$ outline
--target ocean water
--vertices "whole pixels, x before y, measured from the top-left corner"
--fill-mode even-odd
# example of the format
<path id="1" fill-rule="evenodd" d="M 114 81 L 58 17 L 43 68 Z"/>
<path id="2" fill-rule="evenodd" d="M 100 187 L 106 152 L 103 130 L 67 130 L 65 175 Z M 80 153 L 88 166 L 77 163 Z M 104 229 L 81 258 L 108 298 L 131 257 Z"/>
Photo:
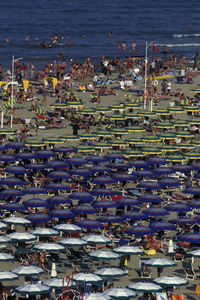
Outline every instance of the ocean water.
<path id="1" fill-rule="evenodd" d="M 0 63 L 6 67 L 10 67 L 12 55 L 16 57 L 23 57 L 25 63 L 33 63 L 38 67 L 42 67 L 48 62 L 58 60 L 57 54 L 65 52 L 67 62 L 72 58 L 82 62 L 87 56 L 91 57 L 93 61 L 97 61 L 102 53 L 107 56 L 119 56 L 124 57 L 132 54 L 131 43 L 135 40 L 137 52 L 144 53 L 146 41 L 156 44 L 162 56 L 163 45 L 167 44 L 169 53 L 173 53 L 178 56 L 181 55 L 185 56 L 187 60 L 191 60 L 200 49 L 200 33 L 199 20 L 200 6 L 198 0 L 129 0 L 95 0 L 36 0 L 32 1 L 18 0 L 1 1 L 1 6 Z M 43 49 L 40 45 L 41 42 L 47 40 L 54 34 L 60 36 L 70 34 L 71 47 L 67 46 L 68 40 L 60 41 L 55 47 L 48 49 Z M 117 47 L 120 42 L 126 42 L 126 50 L 119 53 Z M 151 46 L 148 51 L 149 56 L 153 55 Z M 29 41 L 25 41 L 26 34 L 30 37 Z M 112 32 L 113 38 L 109 37 L 108 32 Z M 11 42 L 5 43 L 7 37 Z M 82 38 L 82 34 L 86 34 L 86 38 Z M 37 36 L 39 40 L 34 40 Z"/>

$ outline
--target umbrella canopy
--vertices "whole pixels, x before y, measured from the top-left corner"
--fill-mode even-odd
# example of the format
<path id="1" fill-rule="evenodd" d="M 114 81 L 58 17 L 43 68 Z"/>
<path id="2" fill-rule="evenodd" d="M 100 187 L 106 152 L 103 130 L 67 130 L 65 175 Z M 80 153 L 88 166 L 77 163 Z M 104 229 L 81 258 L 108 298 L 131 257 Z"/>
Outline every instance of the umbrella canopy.
<path id="1" fill-rule="evenodd" d="M 197 250 L 191 251 L 190 254 L 195 257 L 200 257 L 200 250 L 199 249 Z"/>
<path id="2" fill-rule="evenodd" d="M 189 211 L 191 208 L 187 205 L 183 203 L 173 203 L 175 204 L 170 204 L 167 206 L 166 207 L 167 210 L 169 211 L 184 212 Z"/>
<path id="3" fill-rule="evenodd" d="M 157 282 L 155 283 L 163 286 L 174 287 L 175 287 L 187 285 L 188 283 L 185 279 L 181 278 L 182 277 L 167 275 L 169 276 L 162 276 L 158 278 L 154 279 L 154 282 Z"/>
<path id="4" fill-rule="evenodd" d="M 6 168 L 5 171 L 5 172 L 18 175 L 23 174 L 25 174 L 29 172 L 28 170 L 21 166 L 10 166 Z"/>
<path id="5" fill-rule="evenodd" d="M 133 211 L 129 212 L 126 212 L 123 216 L 124 219 L 141 220 L 139 219 L 143 220 L 148 218 L 147 215 L 146 215 L 143 213 L 139 211 Z"/>
<path id="6" fill-rule="evenodd" d="M 73 165 L 84 165 L 88 163 L 88 161 L 86 159 L 78 157 L 74 157 L 67 160 L 67 162 L 68 164 Z"/>
<path id="7" fill-rule="evenodd" d="M 132 227 L 131 227 L 126 230 L 125 231 L 126 234 L 137 235 L 137 236 L 150 235 L 154 233 L 153 229 L 149 228 L 151 227 L 143 226 L 134 226 Z"/>
<path id="8" fill-rule="evenodd" d="M 181 217 L 183 218 L 179 218 L 171 219 L 168 221 L 173 224 L 181 224 L 179 225 L 193 224 L 197 223 L 197 219 L 193 218 Z"/>
<path id="9" fill-rule="evenodd" d="M 132 289 L 137 292 L 149 293 L 150 292 L 158 292 L 162 291 L 162 289 L 159 285 L 149 282 L 136 282 L 138 283 L 133 283 L 129 285 L 128 284 L 128 288 Z"/>
<path id="10" fill-rule="evenodd" d="M 121 199 L 117 201 L 117 204 L 120 206 L 137 206 L 141 204 L 139 200 L 138 202 L 138 199 L 130 197 L 122 197 Z"/>
<path id="11" fill-rule="evenodd" d="M 161 178 L 163 179 L 159 180 L 159 184 L 163 187 L 176 187 L 181 185 L 181 184 L 177 179 L 173 178 Z"/>
<path id="12" fill-rule="evenodd" d="M 70 218 L 74 218 L 74 214 L 68 209 L 55 209 L 51 211 L 49 212 L 51 213 L 49 213 L 51 217 L 56 218 L 63 218 L 61 219 Z"/>
<path id="13" fill-rule="evenodd" d="M 29 207 L 48 207 L 49 205 L 49 203 L 45 200 L 37 198 L 32 198 L 34 199 L 29 199 L 24 201 L 23 204 L 26 208 Z"/>
<path id="14" fill-rule="evenodd" d="M 121 193 L 117 191 L 109 189 L 101 188 L 102 189 L 98 188 L 100 189 L 94 189 L 90 192 L 94 195 L 97 196 L 110 196 L 121 195 Z"/>
<path id="15" fill-rule="evenodd" d="M 158 157 L 152 157 L 148 159 L 147 162 L 148 164 L 153 165 L 153 164 L 158 165 L 164 165 L 169 163 L 164 159 L 166 158 Z"/>
<path id="16" fill-rule="evenodd" d="M 141 183 L 137 185 L 137 188 L 140 188 L 150 190 L 157 190 L 162 189 L 162 187 L 158 182 L 152 181 L 141 181 L 143 182 L 139 182 Z"/>
<path id="17" fill-rule="evenodd" d="M 138 200 L 139 201 L 143 202 L 158 203 L 163 202 L 162 198 L 161 198 L 158 196 L 154 194 L 150 194 L 148 193 L 146 194 L 145 194 L 139 197 Z"/>
<path id="18" fill-rule="evenodd" d="M 59 232 L 50 228 L 38 228 L 35 230 L 31 231 L 31 235 L 32 234 L 36 236 L 47 237 L 54 236 L 58 236 L 59 234 Z"/>
<path id="19" fill-rule="evenodd" d="M 70 191 L 70 186 L 64 185 L 66 184 L 56 183 L 49 183 L 51 184 L 47 184 L 42 187 L 44 188 L 51 191 L 57 191 L 61 190 L 66 191 Z"/>
<path id="20" fill-rule="evenodd" d="M 196 195 L 200 195 L 200 187 L 190 187 L 186 188 L 183 192 L 189 194 Z"/>
<path id="21" fill-rule="evenodd" d="M 43 284 L 47 286 L 52 289 L 63 289 L 63 285 L 64 287 L 69 286 L 67 287 L 71 286 L 71 282 L 70 284 L 66 278 L 59 278 L 55 277 L 45 281 Z"/>
<path id="22" fill-rule="evenodd" d="M 56 157 L 56 155 L 53 151 L 49 150 L 39 150 L 41 151 L 37 151 L 35 154 L 35 156 L 41 158 L 45 158 Z"/>
<path id="23" fill-rule="evenodd" d="M 0 262 L 5 261 L 11 261 L 15 260 L 15 257 L 12 255 L 5 253 L 0 253 Z"/>
<path id="24" fill-rule="evenodd" d="M 124 182 L 128 181 L 132 181 L 135 180 L 136 176 L 135 177 L 135 173 L 133 174 L 119 173 L 121 174 L 114 174 L 113 177 L 116 181 Z"/>
<path id="25" fill-rule="evenodd" d="M 115 260 L 120 258 L 121 256 L 118 254 L 111 251 L 107 251 L 97 250 L 98 251 L 90 252 L 89 255 L 90 256 L 100 260 Z"/>
<path id="26" fill-rule="evenodd" d="M 85 294 L 85 299 L 88 300 L 107 300 L 112 299 L 108 296 L 104 295 L 101 293 L 90 293 L 92 294 L 87 295 L 89 294 Z"/>
<path id="27" fill-rule="evenodd" d="M 82 228 L 76 225 L 72 224 L 59 224 L 53 227 L 55 228 L 55 229 L 59 231 L 68 232 L 81 232 L 83 231 Z"/>
<path id="28" fill-rule="evenodd" d="M 87 157 L 87 160 L 93 163 L 103 163 L 107 161 L 108 159 L 106 157 L 94 155 L 91 155 Z"/>
<path id="29" fill-rule="evenodd" d="M 150 207 L 152 208 L 148 208 L 143 211 L 146 215 L 151 216 L 165 216 L 169 215 L 169 212 L 163 208 L 161 207 L 162 208 L 158 207 Z"/>
<path id="30" fill-rule="evenodd" d="M 40 243 L 42 244 L 38 244 L 34 246 L 34 249 L 40 251 L 58 252 L 63 251 L 66 249 L 61 245 L 54 243 Z"/>
<path id="31" fill-rule="evenodd" d="M 140 160 L 133 160 L 129 162 L 131 163 L 130 164 L 136 168 L 148 168 L 149 166 L 149 165 L 146 161 Z"/>
<path id="32" fill-rule="evenodd" d="M 46 169 L 46 165 L 45 164 L 37 163 L 34 163 L 26 165 L 26 168 L 30 170 L 42 170 Z"/>
<path id="33" fill-rule="evenodd" d="M 126 158 L 122 155 L 123 154 L 118 153 L 108 153 L 105 157 L 109 160 L 121 159 L 122 160 Z"/>
<path id="34" fill-rule="evenodd" d="M 72 204 L 72 202 L 68 197 L 60 195 L 56 195 L 56 196 L 49 197 L 47 200 L 47 202 L 53 205 L 58 204 L 70 204 L 68 205 Z"/>
<path id="35" fill-rule="evenodd" d="M 81 283 L 85 283 L 83 282 L 90 284 L 88 283 L 92 284 L 99 283 L 99 284 L 103 283 L 103 281 L 101 277 L 95 274 L 91 273 L 78 273 L 76 274 L 75 274 L 73 278 L 75 282 Z"/>
<path id="36" fill-rule="evenodd" d="M 83 246 L 87 245 L 87 242 L 81 239 L 77 238 L 67 238 L 69 239 L 64 239 L 60 240 L 60 242 L 59 243 L 66 247 L 67 246 Z"/>
<path id="37" fill-rule="evenodd" d="M 89 203 L 94 200 L 94 196 L 90 193 L 86 192 L 74 192 L 68 196 L 69 199 L 76 200 L 81 200 L 87 203 Z"/>
<path id="38" fill-rule="evenodd" d="M 83 240 L 90 244 L 106 244 L 111 242 L 112 241 L 108 238 L 102 235 L 97 235 L 91 234 L 87 236 L 85 236 L 84 235 Z"/>
<path id="39" fill-rule="evenodd" d="M 7 190 L 2 190 L 4 191 L 0 192 L 0 196 L 3 197 L 19 197 L 23 196 L 23 192 L 19 190 L 15 189 L 5 189 Z"/>
<path id="40" fill-rule="evenodd" d="M 147 260 L 143 263 L 147 266 L 155 267 L 159 268 L 163 267 L 161 268 L 167 267 L 171 267 L 176 265 L 173 261 L 163 258 L 153 258 L 148 260 Z"/>
<path id="41" fill-rule="evenodd" d="M 51 292 L 50 291 L 50 288 L 47 286 L 42 284 L 36 283 L 38 284 L 25 284 L 20 286 L 15 289 L 16 292 L 21 294 L 36 295 L 47 293 Z"/>
<path id="42" fill-rule="evenodd" d="M 2 236 L 0 236 L 0 245 L 3 244 L 10 243 L 12 240 L 10 238 Z"/>
<path id="43" fill-rule="evenodd" d="M 14 273 L 18 275 L 19 276 L 35 276 L 35 275 L 37 276 L 45 272 L 44 271 L 42 268 L 35 266 L 21 266 L 16 268 L 15 268 L 11 271 Z"/>
<path id="44" fill-rule="evenodd" d="M 154 168 L 153 171 L 157 177 L 158 176 L 165 174 L 171 174 L 175 172 L 176 171 L 172 168 L 162 167 L 158 167 L 160 168 Z"/>
<path id="45" fill-rule="evenodd" d="M 10 203 L 3 204 L 1 207 L 1 210 L 14 211 L 26 210 L 26 208 L 23 204 L 14 202 L 10 202 Z"/>
<path id="46" fill-rule="evenodd" d="M 28 148 L 23 144 L 25 143 L 19 142 L 13 142 L 15 141 L 8 143 L 4 145 L 5 149 L 23 149 Z"/>
<path id="47" fill-rule="evenodd" d="M 127 288 L 121 288 L 117 287 L 115 288 L 111 288 L 105 291 L 103 294 L 106 295 L 110 296 L 111 298 L 124 300 L 125 299 L 134 298 L 138 295 L 135 292 Z"/>
<path id="48" fill-rule="evenodd" d="M 119 206 L 117 205 L 119 204 L 114 201 L 110 200 L 103 200 L 101 201 L 96 201 L 92 202 L 92 206 L 94 206 L 96 208 L 111 208 Z"/>
<path id="49" fill-rule="evenodd" d="M 36 240 L 36 236 L 32 234 L 24 232 L 13 232 L 15 233 L 8 234 L 7 237 L 13 241 L 18 242 L 27 242 L 34 241 Z"/>
<path id="50" fill-rule="evenodd" d="M 26 183 L 24 181 L 18 178 L 14 177 L 6 177 L 8 178 L 1 179 L 0 183 L 1 185 L 14 186 L 18 186 L 16 185 L 20 186 L 22 186 Z"/>
<path id="51" fill-rule="evenodd" d="M 100 222 L 103 223 L 119 223 L 123 221 L 123 217 L 116 215 L 105 215 L 101 217 L 96 220 Z"/>
<path id="52" fill-rule="evenodd" d="M 192 243 L 200 243 L 200 233 L 187 233 L 189 234 L 180 235 L 178 239 L 178 240 Z"/>
<path id="53" fill-rule="evenodd" d="M 51 218 L 48 214 L 42 213 L 37 213 L 33 214 L 29 214 L 26 218 L 31 222 L 34 223 L 47 222 L 51 220 Z"/>
<path id="54" fill-rule="evenodd" d="M 25 194 L 46 194 L 47 192 L 46 190 L 40 187 L 32 186 L 34 187 L 29 187 L 24 189 L 23 192 Z"/>
<path id="55" fill-rule="evenodd" d="M 14 274 L 16 273 L 4 271 L 0 271 L 0 282 L 3 281 L 8 281 L 17 280 L 19 278 L 18 275 Z"/>
<path id="56" fill-rule="evenodd" d="M 93 206 L 82 204 L 84 205 L 79 205 L 72 209 L 72 211 L 75 215 L 80 214 L 93 214 L 97 213 L 97 211 Z"/>
<path id="57" fill-rule="evenodd" d="M 116 268 L 101 268 L 103 269 L 99 269 L 94 272 L 94 274 L 98 275 L 104 278 L 116 278 L 121 277 L 126 275 L 126 272 L 120 269 Z"/>
<path id="58" fill-rule="evenodd" d="M 70 174 L 78 176 L 88 176 L 94 173 L 93 172 L 91 169 L 85 168 L 78 168 L 76 169 L 72 169 L 70 172 Z"/>
<path id="59" fill-rule="evenodd" d="M 62 171 L 54 171 L 52 172 L 47 175 L 49 178 L 56 179 L 63 179 L 68 180 L 72 179 L 72 178 L 69 173 Z"/>
<path id="60" fill-rule="evenodd" d="M 0 161 L 5 162 L 14 162 L 18 160 L 18 159 L 15 155 L 11 155 L 6 154 L 2 155 L 1 154 Z"/>
<path id="61" fill-rule="evenodd" d="M 101 223 L 95 220 L 92 220 L 88 219 L 86 220 L 81 220 L 77 222 L 76 221 L 76 225 L 80 226 L 82 228 L 86 228 L 93 229 L 91 228 L 95 229 L 99 228 L 103 229 L 104 227 Z"/>
<path id="62" fill-rule="evenodd" d="M 104 185 L 105 184 L 111 184 L 117 181 L 114 179 L 114 178 L 106 176 L 99 176 L 91 180 L 91 183 L 96 184 Z"/>
<path id="63" fill-rule="evenodd" d="M 30 221 L 26 219 L 21 217 L 17 217 L 13 216 L 14 217 L 9 217 L 4 219 L 3 221 L 8 224 L 17 225 L 24 225 L 22 226 L 30 225 L 31 223 Z"/>
<path id="64" fill-rule="evenodd" d="M 66 168 L 67 164 L 65 161 L 55 160 L 53 161 L 51 161 L 47 163 L 47 169 L 59 169 Z"/>
<path id="65" fill-rule="evenodd" d="M 6 224 L 2 222 L 0 222 L 0 230 L 4 230 L 7 229 L 8 226 Z"/>
<path id="66" fill-rule="evenodd" d="M 176 230 L 176 226 L 175 226 L 172 224 L 168 222 L 152 222 L 148 225 L 155 231 L 166 230 Z"/>
<path id="67" fill-rule="evenodd" d="M 139 255 L 143 253 L 143 252 L 139 247 L 127 246 L 122 246 L 115 248 L 113 251 L 119 254 L 132 255 Z"/>

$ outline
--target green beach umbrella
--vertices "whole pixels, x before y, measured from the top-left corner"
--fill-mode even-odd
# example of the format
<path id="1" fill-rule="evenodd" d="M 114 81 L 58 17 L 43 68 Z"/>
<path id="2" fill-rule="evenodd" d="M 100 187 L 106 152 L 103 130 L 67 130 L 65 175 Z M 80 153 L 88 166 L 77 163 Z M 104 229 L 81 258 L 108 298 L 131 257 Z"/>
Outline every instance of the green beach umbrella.
<path id="1" fill-rule="evenodd" d="M 138 114 L 130 113 L 126 113 L 125 115 L 124 113 L 124 118 L 127 119 L 139 119 L 140 117 L 140 115 Z"/>
<path id="2" fill-rule="evenodd" d="M 12 130 L 2 128 L 0 128 L 0 135 L 13 135 L 16 133 Z"/>
<path id="3" fill-rule="evenodd" d="M 97 113 L 101 113 L 99 112 L 104 113 L 109 113 L 111 111 L 109 107 L 102 107 L 104 106 L 95 108 L 95 110 Z"/>
<path id="4" fill-rule="evenodd" d="M 137 139 L 134 138 L 126 140 L 130 145 L 135 145 L 139 147 L 140 146 L 141 146 L 145 145 L 145 141 L 144 143 L 143 139 Z"/>
<path id="5" fill-rule="evenodd" d="M 110 132 L 116 135 L 129 134 L 128 130 L 123 128 L 114 128 L 109 130 L 111 131 Z"/>
<path id="6" fill-rule="evenodd" d="M 133 151 L 135 150 L 131 151 L 127 151 L 122 153 L 122 155 L 129 158 L 134 157 L 142 157 L 145 155 L 143 153 L 139 151 Z"/>
<path id="7" fill-rule="evenodd" d="M 172 123 L 175 127 L 179 127 L 188 126 L 189 124 L 188 125 L 189 121 L 178 120 L 174 120 Z"/>
<path id="8" fill-rule="evenodd" d="M 178 131 L 180 132 L 176 132 L 176 136 L 179 137 L 191 138 L 195 135 L 191 134 L 189 131 Z"/>
<path id="9" fill-rule="evenodd" d="M 164 146 L 159 146 L 158 149 L 162 152 L 173 152 L 177 151 L 177 147 L 176 146 L 168 145 L 162 145 Z"/>
<path id="10" fill-rule="evenodd" d="M 159 138 L 164 140 L 175 139 L 178 137 L 173 133 L 163 132 L 165 133 L 159 133 L 158 136 Z"/>
<path id="11" fill-rule="evenodd" d="M 192 159 L 196 160 L 200 159 L 200 153 L 196 152 L 198 153 L 193 152 L 189 152 L 189 153 L 184 154 L 185 158 L 192 160 L 194 160 Z"/>
<path id="12" fill-rule="evenodd" d="M 143 154 L 150 155 L 155 155 L 153 154 L 161 155 L 162 153 L 160 149 L 156 148 L 143 148 L 142 151 Z"/>
<path id="13" fill-rule="evenodd" d="M 173 108 L 169 108 L 169 112 L 172 113 L 185 113 L 185 110 L 180 107 L 171 107 Z"/>
<path id="14" fill-rule="evenodd" d="M 102 137 L 111 137 L 114 135 L 112 133 L 106 130 L 100 130 L 96 132 L 94 132 L 95 136 Z"/>
<path id="15" fill-rule="evenodd" d="M 30 146 L 41 147 L 45 146 L 45 145 L 44 141 L 32 140 L 28 140 L 30 141 L 26 141 L 25 144 L 26 146 Z"/>
<path id="16" fill-rule="evenodd" d="M 90 139 L 93 139 L 97 136 L 95 134 L 83 133 L 84 134 L 79 134 L 79 138 L 80 140 L 83 139 L 88 139 L 86 140 Z"/>
<path id="17" fill-rule="evenodd" d="M 167 161 L 174 162 L 186 162 L 187 160 L 188 159 L 181 155 L 169 155 L 171 156 L 167 156 L 166 159 Z"/>
<path id="18" fill-rule="evenodd" d="M 165 109 L 158 109 L 153 112 L 157 115 L 169 115 L 170 114 L 169 110 Z"/>

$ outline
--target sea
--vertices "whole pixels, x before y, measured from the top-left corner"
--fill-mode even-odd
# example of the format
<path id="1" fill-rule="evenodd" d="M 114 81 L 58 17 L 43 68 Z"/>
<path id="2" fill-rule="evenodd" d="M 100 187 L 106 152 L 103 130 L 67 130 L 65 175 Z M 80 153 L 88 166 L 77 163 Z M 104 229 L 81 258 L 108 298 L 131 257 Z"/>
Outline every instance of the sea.
<path id="1" fill-rule="evenodd" d="M 155 55 L 163 56 L 163 46 L 167 44 L 168 54 L 173 53 L 178 57 L 182 55 L 191 63 L 196 53 L 200 53 L 200 4 L 198 0 L 98 0 L 15 0 L 2 0 L 0 7 L 0 63 L 6 68 L 11 68 L 12 56 L 23 59 L 24 63 L 32 63 L 37 67 L 42 68 L 49 62 L 62 60 L 58 55 L 63 52 L 65 55 L 65 60 L 69 66 L 70 60 L 74 59 L 81 63 L 89 56 L 94 63 L 99 61 L 100 55 L 111 56 L 117 56 L 123 58 L 134 54 L 131 45 L 134 40 L 136 44 L 136 52 L 140 54 L 145 54 L 145 43 L 148 42 L 148 57 L 153 56 L 152 45 L 156 45 L 160 52 Z M 51 48 L 46 49 L 41 47 L 42 42 L 48 42 L 53 35 L 59 36 L 58 42 Z M 118 51 L 118 44 L 124 42 L 127 49 Z M 24 40 L 26 36 L 30 37 L 28 41 Z M 60 40 L 62 35 L 65 40 Z M 10 42 L 5 42 L 7 38 Z"/>

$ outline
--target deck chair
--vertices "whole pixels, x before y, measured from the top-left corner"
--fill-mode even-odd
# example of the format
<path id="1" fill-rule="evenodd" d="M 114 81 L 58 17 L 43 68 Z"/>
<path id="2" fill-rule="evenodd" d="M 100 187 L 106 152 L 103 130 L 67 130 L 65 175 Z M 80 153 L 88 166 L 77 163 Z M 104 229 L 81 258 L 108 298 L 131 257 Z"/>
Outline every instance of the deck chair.
<path id="1" fill-rule="evenodd" d="M 168 297 L 166 292 L 162 292 L 160 293 L 155 293 L 156 299 L 157 300 L 168 300 Z"/>
<path id="2" fill-rule="evenodd" d="M 184 295 L 172 295 L 172 300 L 184 300 Z"/>
<path id="3" fill-rule="evenodd" d="M 152 274 L 151 269 L 150 267 L 146 267 L 144 264 L 144 261 L 140 259 L 140 268 L 139 273 L 142 279 L 143 278 L 151 278 L 151 272 Z"/>
<path id="4" fill-rule="evenodd" d="M 186 278 L 186 279 L 190 280 L 194 280 L 196 276 L 196 275 L 193 268 L 192 263 L 191 261 L 182 261 L 182 266 L 184 270 Z"/>

